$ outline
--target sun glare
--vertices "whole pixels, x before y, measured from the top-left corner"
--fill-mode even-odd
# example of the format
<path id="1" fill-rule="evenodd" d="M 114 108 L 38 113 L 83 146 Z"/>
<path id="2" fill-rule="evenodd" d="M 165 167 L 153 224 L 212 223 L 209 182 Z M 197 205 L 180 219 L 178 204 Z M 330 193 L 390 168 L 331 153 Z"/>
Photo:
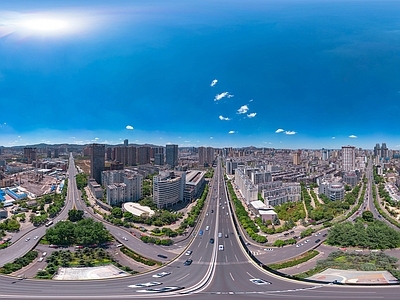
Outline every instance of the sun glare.
<path id="1" fill-rule="evenodd" d="M 60 31 L 67 30 L 69 26 L 69 23 L 63 20 L 51 19 L 28 19 L 30 20 L 25 20 L 21 22 L 21 26 L 28 30 L 39 31 L 49 32 L 50 31 Z"/>

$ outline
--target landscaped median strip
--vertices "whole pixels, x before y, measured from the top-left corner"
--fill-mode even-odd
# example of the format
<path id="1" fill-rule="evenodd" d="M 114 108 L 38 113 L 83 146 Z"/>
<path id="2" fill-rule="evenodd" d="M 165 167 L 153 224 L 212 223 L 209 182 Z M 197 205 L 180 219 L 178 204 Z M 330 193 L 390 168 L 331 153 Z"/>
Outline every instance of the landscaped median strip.
<path id="1" fill-rule="evenodd" d="M 303 263 L 308 261 L 318 255 L 320 253 L 316 250 L 311 250 L 291 260 L 286 261 L 281 263 L 277 263 L 268 265 L 269 268 L 276 270 L 292 267 Z"/>

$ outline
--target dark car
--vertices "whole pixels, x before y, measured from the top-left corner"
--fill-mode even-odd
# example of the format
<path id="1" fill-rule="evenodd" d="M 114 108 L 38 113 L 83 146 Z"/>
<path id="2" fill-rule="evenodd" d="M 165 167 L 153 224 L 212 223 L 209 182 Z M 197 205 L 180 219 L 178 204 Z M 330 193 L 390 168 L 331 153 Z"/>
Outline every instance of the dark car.
<path id="1" fill-rule="evenodd" d="M 211 210 L 211 213 L 214 213 L 214 210 Z"/>
<path id="2" fill-rule="evenodd" d="M 210 241 L 208 241 L 212 244 L 214 244 L 214 238 L 210 238 Z"/>
<path id="3" fill-rule="evenodd" d="M 160 254 L 156 255 L 161 258 L 167 259 L 168 257 L 164 255 Z"/>
<path id="4" fill-rule="evenodd" d="M 225 234 L 225 238 L 228 238 L 228 234 Z"/>
<path id="5" fill-rule="evenodd" d="M 319 239 L 318 238 L 315 242 L 316 243 L 318 243 L 322 240 Z"/>
<path id="6" fill-rule="evenodd" d="M 187 259 L 184 263 L 185 266 L 188 266 L 192 264 L 193 260 L 191 259 Z"/>
<path id="7" fill-rule="evenodd" d="M 323 237 L 326 237 L 327 236 L 326 232 L 324 235 L 323 233 Z"/>

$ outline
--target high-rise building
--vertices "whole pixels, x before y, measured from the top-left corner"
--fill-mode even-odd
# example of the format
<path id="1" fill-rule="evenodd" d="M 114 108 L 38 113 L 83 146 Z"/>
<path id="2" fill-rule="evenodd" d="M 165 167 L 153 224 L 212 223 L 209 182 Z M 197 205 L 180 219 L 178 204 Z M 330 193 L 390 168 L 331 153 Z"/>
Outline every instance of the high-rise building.
<path id="1" fill-rule="evenodd" d="M 203 167 L 206 166 L 211 166 L 213 163 L 215 155 L 215 151 L 213 147 L 200 147 L 198 148 L 199 162 L 199 166 Z"/>
<path id="2" fill-rule="evenodd" d="M 382 143 L 381 152 L 381 157 L 385 159 L 389 158 L 389 153 L 388 149 L 386 145 L 386 143 Z"/>
<path id="3" fill-rule="evenodd" d="M 354 171 L 355 169 L 355 147 L 353 146 L 343 146 L 342 149 L 342 155 L 343 171 L 346 172 Z"/>
<path id="4" fill-rule="evenodd" d="M 149 164 L 150 162 L 150 152 L 151 148 L 148 146 L 142 146 L 138 148 L 137 156 L 137 161 L 139 165 Z"/>
<path id="5" fill-rule="evenodd" d="M 153 201 L 157 206 L 159 208 L 164 208 L 172 206 L 176 204 L 180 201 L 184 201 L 184 192 L 186 180 L 186 172 L 173 172 L 165 171 L 167 172 L 162 172 L 158 175 L 153 177 Z"/>
<path id="6" fill-rule="evenodd" d="M 154 164 L 157 165 L 164 165 L 164 154 L 162 153 L 156 153 L 154 157 Z"/>
<path id="7" fill-rule="evenodd" d="M 31 162 L 36 161 L 37 148 L 27 147 L 25 147 L 23 152 L 23 156 L 27 161 L 27 163 L 33 163 Z"/>
<path id="8" fill-rule="evenodd" d="M 127 152 L 127 164 L 128 166 L 132 166 L 137 164 L 137 148 L 133 146 L 128 146 L 127 148 L 126 146 Z"/>
<path id="9" fill-rule="evenodd" d="M 206 154 L 207 152 L 207 159 L 206 159 L 208 166 L 212 166 L 212 165 L 214 161 L 214 148 L 212 147 L 207 147 Z"/>
<path id="10" fill-rule="evenodd" d="M 293 164 L 296 165 L 300 165 L 301 163 L 301 150 L 297 150 L 299 151 L 295 151 L 293 154 Z"/>
<path id="11" fill-rule="evenodd" d="M 125 139 L 124 142 L 124 146 L 127 147 L 128 145 L 128 139 Z"/>
<path id="12" fill-rule="evenodd" d="M 374 148 L 374 156 L 380 156 L 381 154 L 380 144 L 378 143 L 377 143 Z"/>
<path id="13" fill-rule="evenodd" d="M 170 144 L 171 145 L 166 145 L 166 164 L 167 164 L 172 168 L 173 168 L 178 165 L 178 145 Z"/>
<path id="14" fill-rule="evenodd" d="M 60 149 L 56 148 L 54 150 L 54 158 L 59 158 L 59 150 Z"/>
<path id="15" fill-rule="evenodd" d="M 207 155 L 206 148 L 204 147 L 200 147 L 198 148 L 199 162 L 199 166 L 204 167 L 206 163 L 207 159 Z"/>
<path id="16" fill-rule="evenodd" d="M 103 144 L 91 144 L 90 147 L 90 172 L 91 178 L 95 179 L 97 183 L 101 183 L 101 172 L 104 171 L 105 163 L 105 145 Z"/>

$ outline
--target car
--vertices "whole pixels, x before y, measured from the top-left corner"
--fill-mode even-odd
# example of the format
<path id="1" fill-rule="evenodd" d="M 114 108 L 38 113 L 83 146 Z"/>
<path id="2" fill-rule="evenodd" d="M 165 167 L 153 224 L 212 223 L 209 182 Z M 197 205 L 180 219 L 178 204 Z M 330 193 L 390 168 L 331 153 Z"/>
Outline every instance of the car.
<path id="1" fill-rule="evenodd" d="M 200 230 L 199 232 L 199 236 L 202 236 L 203 234 L 203 230 Z"/>
<path id="2" fill-rule="evenodd" d="M 125 237 L 122 237 L 123 240 L 127 241 L 129 240 Z"/>
<path id="3" fill-rule="evenodd" d="M 37 240 L 38 238 L 38 236 L 36 236 L 35 235 L 34 240 Z"/>
<path id="4" fill-rule="evenodd" d="M 148 282 L 146 283 L 142 283 L 133 285 L 129 285 L 128 287 L 133 288 L 150 287 L 160 285 L 163 283 L 157 282 Z"/>
<path id="5" fill-rule="evenodd" d="M 173 286 L 169 286 L 167 287 L 157 288 L 141 290 L 137 290 L 136 292 L 145 293 L 156 293 L 171 292 L 183 289 L 184 287 Z"/>
<path id="6" fill-rule="evenodd" d="M 209 226 L 207 225 L 205 229 L 207 232 L 209 230 Z"/>
<path id="7" fill-rule="evenodd" d="M 307 243 L 311 240 L 307 239 L 307 240 L 303 242 L 306 243 Z"/>
<path id="8" fill-rule="evenodd" d="M 275 249 L 271 248 L 264 248 L 264 251 L 273 251 Z"/>
<path id="9" fill-rule="evenodd" d="M 319 239 L 318 238 L 315 242 L 316 243 L 318 243 L 322 240 Z"/>
<path id="10" fill-rule="evenodd" d="M 211 210 L 211 213 L 214 213 L 214 210 Z"/>
<path id="11" fill-rule="evenodd" d="M 212 244 L 214 244 L 214 238 L 210 238 L 209 242 Z"/>
<path id="12" fill-rule="evenodd" d="M 323 237 L 326 237 L 327 235 L 327 233 L 323 234 Z"/>
<path id="13" fill-rule="evenodd" d="M 219 239 L 220 238 L 222 237 L 222 233 L 220 231 L 218 234 Z"/>
<path id="14" fill-rule="evenodd" d="M 225 238 L 228 238 L 229 237 L 228 234 L 225 234 Z"/>
<path id="15" fill-rule="evenodd" d="M 299 247 L 301 246 L 298 244 L 296 244 L 297 249 Z"/>
<path id="16" fill-rule="evenodd" d="M 161 278 L 167 276 L 171 274 L 171 272 L 162 272 L 160 273 L 159 273 L 152 275 L 152 277 L 157 278 Z"/>
<path id="17" fill-rule="evenodd" d="M 161 258 L 167 259 L 168 257 L 166 255 L 158 254 L 157 256 Z"/>
<path id="18" fill-rule="evenodd" d="M 184 263 L 185 266 L 188 266 L 192 264 L 193 260 L 191 259 L 187 259 Z"/>
<path id="19" fill-rule="evenodd" d="M 42 262 L 44 259 L 45 258 L 41 257 L 38 259 L 38 262 Z"/>
<path id="20" fill-rule="evenodd" d="M 42 257 L 45 257 L 47 254 L 47 252 L 43 252 L 42 255 Z"/>
<path id="21" fill-rule="evenodd" d="M 28 242 L 30 239 L 30 237 L 27 237 L 25 240 L 25 242 Z"/>
<path id="22" fill-rule="evenodd" d="M 185 255 L 190 256 L 191 255 L 193 251 L 191 250 L 187 250 L 185 253 Z"/>
<path id="23" fill-rule="evenodd" d="M 206 215 L 207 216 L 210 214 L 207 212 Z"/>
<path id="24" fill-rule="evenodd" d="M 223 245 L 219 245 L 218 250 L 224 250 L 224 246 Z"/>
<path id="25" fill-rule="evenodd" d="M 263 280 L 264 279 L 255 278 L 253 278 L 248 280 L 251 280 L 249 281 L 257 285 L 267 285 L 271 284 L 271 282 Z"/>

